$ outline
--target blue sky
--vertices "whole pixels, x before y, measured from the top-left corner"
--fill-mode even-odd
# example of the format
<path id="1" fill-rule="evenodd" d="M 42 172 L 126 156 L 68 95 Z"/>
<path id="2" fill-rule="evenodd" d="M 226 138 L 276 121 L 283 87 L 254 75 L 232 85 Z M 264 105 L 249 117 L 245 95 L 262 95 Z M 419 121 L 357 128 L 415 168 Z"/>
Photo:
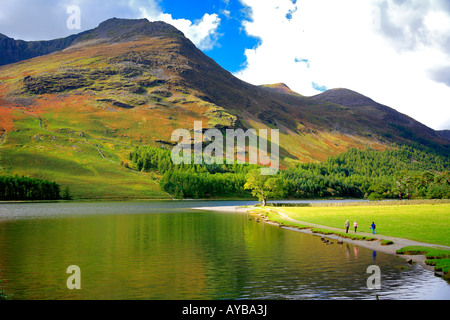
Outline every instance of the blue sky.
<path id="1" fill-rule="evenodd" d="M 160 20 L 170 23 L 179 29 L 201 49 L 223 67 L 241 79 L 256 85 L 283 82 L 293 90 L 308 97 L 330 88 L 349 88 L 412 117 L 434 129 L 450 129 L 450 0 L 307 0 L 133 0 L 0 0 L 0 32 L 15 39 L 32 40 L 52 39 L 94 28 L 107 18 L 146 18 L 151 21 Z M 66 10 L 69 5 L 78 5 L 81 11 L 81 29 L 69 30 L 66 23 L 68 16 Z"/>
<path id="2" fill-rule="evenodd" d="M 235 72 L 241 69 L 245 65 L 246 59 L 244 53 L 246 49 L 251 49 L 257 46 L 260 40 L 258 38 L 247 35 L 245 31 L 242 27 L 242 21 L 247 20 L 251 20 L 251 9 L 243 5 L 240 1 L 236 0 L 222 1 L 224 0 L 214 1 L 203 1 L 197 0 L 191 1 L 176 0 L 164 1 L 160 1 L 160 6 L 163 12 L 170 13 L 173 19 L 187 19 L 191 21 L 201 20 L 205 13 L 210 14 L 217 14 L 221 22 L 215 32 L 217 35 L 213 47 L 203 51 L 230 72 Z"/>

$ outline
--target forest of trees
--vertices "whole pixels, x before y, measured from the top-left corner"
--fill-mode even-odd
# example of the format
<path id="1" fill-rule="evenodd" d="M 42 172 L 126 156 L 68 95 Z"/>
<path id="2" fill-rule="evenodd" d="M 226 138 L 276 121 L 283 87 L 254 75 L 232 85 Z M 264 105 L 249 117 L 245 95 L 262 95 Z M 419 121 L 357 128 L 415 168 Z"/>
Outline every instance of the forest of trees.
<path id="1" fill-rule="evenodd" d="M 351 149 L 340 155 L 328 159 L 325 163 L 315 164 L 299 164 L 296 169 L 286 171 L 285 174 L 321 177 L 330 183 L 338 181 L 344 190 L 328 185 L 329 190 L 322 188 L 325 196 L 336 195 L 342 196 L 342 193 L 352 193 L 356 196 L 359 190 L 361 197 L 366 197 L 370 199 L 395 198 L 405 199 L 418 198 L 450 198 L 450 158 L 405 146 L 401 146 L 395 149 L 383 151 Z M 290 196 L 300 195 L 311 188 L 302 188 L 291 191 Z"/>
<path id="2" fill-rule="evenodd" d="M 57 183 L 45 180 L 15 175 L 17 176 L 0 176 L 0 200 L 6 201 L 7 200 L 56 200 L 60 199 L 60 187 Z"/>
<path id="3" fill-rule="evenodd" d="M 282 181 L 283 195 L 288 198 L 301 199 L 328 197 L 367 198 L 374 200 L 386 198 L 397 199 L 426 198 L 450 198 L 450 176 L 449 171 L 450 165 L 448 157 L 419 150 L 404 145 L 391 150 L 383 151 L 351 149 L 340 155 L 329 158 L 325 163 L 316 163 L 300 164 L 295 168 L 280 171 L 276 177 Z M 137 147 L 130 155 L 129 159 L 134 169 L 141 171 L 156 171 L 162 174 L 161 185 L 164 190 L 177 198 L 240 197 L 250 196 L 250 192 L 244 188 L 249 172 L 258 166 L 245 164 L 223 165 L 214 164 L 210 165 L 174 165 L 171 160 L 171 154 L 169 150 L 163 148 L 149 147 Z"/>
<path id="4" fill-rule="evenodd" d="M 192 164 L 188 165 L 184 164 L 176 165 L 172 163 L 171 157 L 171 153 L 168 149 L 152 147 L 138 147 L 130 155 L 130 160 L 134 169 L 141 171 L 148 171 L 155 170 L 162 174 L 160 184 L 163 189 L 177 199 L 188 198 L 194 198 L 194 199 L 211 197 L 228 196 L 237 197 L 250 196 L 244 189 L 245 180 L 245 176 L 249 171 L 258 166 L 245 164 L 224 165 L 214 164 L 207 165 Z"/>

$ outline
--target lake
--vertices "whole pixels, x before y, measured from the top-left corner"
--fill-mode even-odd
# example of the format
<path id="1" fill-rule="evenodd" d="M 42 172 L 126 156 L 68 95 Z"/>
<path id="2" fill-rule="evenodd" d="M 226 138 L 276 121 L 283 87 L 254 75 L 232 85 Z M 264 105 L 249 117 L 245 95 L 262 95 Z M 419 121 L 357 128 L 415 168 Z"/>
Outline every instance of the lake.
<path id="1" fill-rule="evenodd" d="M 450 299 L 450 284 L 418 265 L 410 266 L 401 258 L 351 245 L 325 245 L 318 237 L 282 229 L 275 226 L 250 220 L 246 213 L 217 212 L 187 209 L 191 207 L 252 204 L 256 202 L 211 201 L 143 202 L 93 202 L 17 203 L 0 204 L 0 286 L 13 299 L 31 300 L 38 299 L 178 300 L 259 299 L 309 299 L 375 299 L 376 294 L 382 299 Z M 73 264 L 80 268 L 81 290 L 68 290 L 66 282 L 69 276 L 66 269 Z M 381 289 L 367 289 L 367 279 L 372 275 L 366 271 L 373 264 L 381 269 Z"/>

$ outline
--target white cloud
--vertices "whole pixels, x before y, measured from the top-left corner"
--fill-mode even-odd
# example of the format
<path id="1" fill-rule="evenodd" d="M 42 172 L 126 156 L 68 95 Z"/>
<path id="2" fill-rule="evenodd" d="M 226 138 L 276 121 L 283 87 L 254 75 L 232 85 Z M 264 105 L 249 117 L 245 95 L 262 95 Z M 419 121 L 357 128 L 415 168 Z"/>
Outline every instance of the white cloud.
<path id="1" fill-rule="evenodd" d="M 143 18 L 146 18 L 150 21 L 163 21 L 172 25 L 184 33 L 186 37 L 190 39 L 196 46 L 202 50 L 209 50 L 213 48 L 218 38 L 217 29 L 220 24 L 221 20 L 217 14 L 204 14 L 201 19 L 193 22 L 186 19 L 174 19 L 171 14 L 163 13 L 155 6 L 150 8 L 146 7 L 140 7 L 139 9 Z"/>
<path id="2" fill-rule="evenodd" d="M 222 10 L 221 13 L 223 15 L 227 18 L 230 18 L 231 16 L 231 12 L 228 10 Z"/>
<path id="3" fill-rule="evenodd" d="M 304 0 L 300 1 L 282 0 L 267 1 L 253 0 L 240 0 L 252 9 L 252 21 L 243 23 L 247 34 L 261 38 L 260 46 L 246 51 L 247 61 L 246 67 L 235 75 L 253 84 L 262 84 L 284 82 L 292 89 L 304 95 L 313 95 L 318 93 L 312 84 L 329 88 L 345 87 L 359 92 L 412 117 L 421 122 L 435 129 L 444 129 L 450 119 L 450 89 L 442 75 L 449 67 L 450 40 L 450 11 L 442 9 L 442 0 L 421 1 L 417 0 L 371 0 L 367 1 L 353 0 L 336 1 L 332 0 Z"/>

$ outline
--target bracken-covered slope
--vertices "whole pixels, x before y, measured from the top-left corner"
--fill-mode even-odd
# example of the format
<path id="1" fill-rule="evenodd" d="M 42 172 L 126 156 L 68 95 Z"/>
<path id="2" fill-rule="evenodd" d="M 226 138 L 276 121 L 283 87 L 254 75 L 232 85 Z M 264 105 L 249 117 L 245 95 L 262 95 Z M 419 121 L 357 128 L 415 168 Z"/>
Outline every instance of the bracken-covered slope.
<path id="1" fill-rule="evenodd" d="M 18 62 L 0 67 L 0 173 L 28 174 L 54 180 L 70 187 L 75 197 L 95 198 L 118 197 L 168 198 L 157 184 L 158 174 L 147 175 L 127 169 L 128 154 L 137 145 L 169 145 L 172 132 L 176 129 L 193 129 L 194 120 L 202 120 L 205 128 L 234 128 L 279 128 L 281 161 L 283 168 L 299 162 L 322 161 L 353 147 L 383 149 L 389 146 L 389 142 L 417 143 L 448 151 L 448 141 L 425 126 L 387 107 L 365 103 L 356 105 L 319 96 L 308 98 L 292 91 L 284 85 L 255 86 L 239 80 L 203 53 L 177 29 L 163 22 L 149 22 L 145 19 L 135 20 L 111 19 L 100 24 L 98 28 L 60 40 L 57 45 L 50 41 L 30 59 L 29 44 L 15 53 Z"/>

